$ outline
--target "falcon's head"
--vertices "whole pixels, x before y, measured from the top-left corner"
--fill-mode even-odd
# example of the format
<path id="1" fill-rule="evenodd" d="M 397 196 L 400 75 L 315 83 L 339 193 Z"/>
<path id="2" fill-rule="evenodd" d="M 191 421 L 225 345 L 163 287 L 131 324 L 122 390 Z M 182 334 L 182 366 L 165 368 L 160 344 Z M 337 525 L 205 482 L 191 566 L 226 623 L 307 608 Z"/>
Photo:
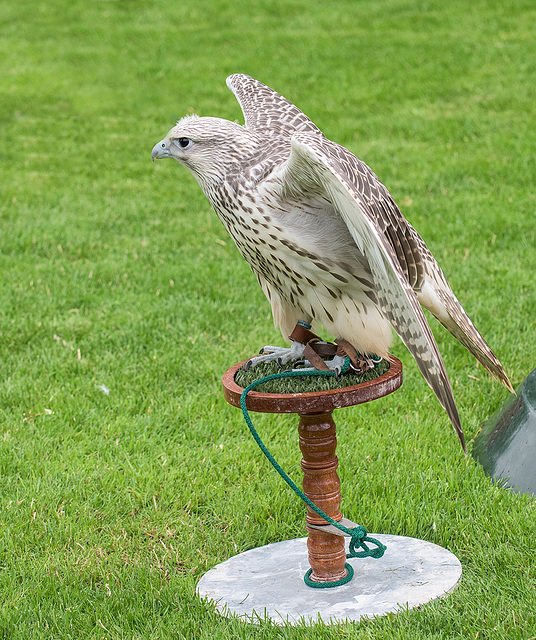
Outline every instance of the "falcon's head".
<path id="1" fill-rule="evenodd" d="M 258 139 L 256 135 L 237 123 L 214 117 L 201 117 L 195 115 L 183 117 L 168 133 L 165 138 L 154 146 L 151 156 L 153 160 L 164 158 L 172 158 L 190 170 L 199 182 L 202 188 L 216 181 L 220 181 L 227 173 L 235 171 L 256 151 L 258 144 Z"/>

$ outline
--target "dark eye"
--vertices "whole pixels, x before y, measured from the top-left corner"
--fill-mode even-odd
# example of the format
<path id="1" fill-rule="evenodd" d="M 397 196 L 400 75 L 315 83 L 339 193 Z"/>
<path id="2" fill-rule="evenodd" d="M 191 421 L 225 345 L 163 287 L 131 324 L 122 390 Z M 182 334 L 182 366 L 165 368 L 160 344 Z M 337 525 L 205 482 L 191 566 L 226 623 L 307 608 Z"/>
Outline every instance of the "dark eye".
<path id="1" fill-rule="evenodd" d="M 181 148 L 185 148 L 189 146 L 191 142 L 190 138 L 182 137 L 178 139 L 178 142 Z"/>

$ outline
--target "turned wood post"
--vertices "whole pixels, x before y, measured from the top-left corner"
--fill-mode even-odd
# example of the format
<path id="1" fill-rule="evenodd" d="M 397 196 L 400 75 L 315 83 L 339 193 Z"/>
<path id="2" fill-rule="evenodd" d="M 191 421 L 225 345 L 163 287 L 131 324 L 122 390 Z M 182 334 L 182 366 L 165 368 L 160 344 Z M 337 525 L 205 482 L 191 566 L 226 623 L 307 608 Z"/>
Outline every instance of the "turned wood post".
<path id="1" fill-rule="evenodd" d="M 315 413 L 299 413 L 299 444 L 303 457 L 301 464 L 304 473 L 303 490 L 307 497 L 328 516 L 337 521 L 343 517 L 339 507 L 341 502 L 340 481 L 337 473 L 338 461 L 336 454 L 336 430 L 331 411 Z M 308 549 L 309 561 L 312 571 L 310 579 L 316 582 L 332 582 L 344 578 L 347 573 L 345 566 L 346 557 L 344 537 L 318 530 L 307 525 L 322 525 L 328 523 L 307 505 L 306 526 L 308 533 Z"/>

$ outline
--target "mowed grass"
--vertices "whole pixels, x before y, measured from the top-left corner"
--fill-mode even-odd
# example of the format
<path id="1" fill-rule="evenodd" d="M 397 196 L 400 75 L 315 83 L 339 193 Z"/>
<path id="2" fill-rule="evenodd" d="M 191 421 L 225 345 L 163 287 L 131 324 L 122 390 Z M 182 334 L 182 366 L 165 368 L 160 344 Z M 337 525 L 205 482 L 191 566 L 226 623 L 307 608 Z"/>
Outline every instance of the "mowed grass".
<path id="1" fill-rule="evenodd" d="M 312 1 L 194 2 L 132 1 L 6 2 L 0 2 L 0 108 L 2 177 L 0 183 L 0 629 L 6 638 L 250 638 L 313 639 L 528 638 L 536 636 L 535 500 L 497 488 L 470 457 L 465 460 L 448 420 L 399 341 L 392 350 L 404 363 L 404 385 L 397 393 L 369 405 L 337 411 L 344 513 L 372 531 L 419 537 L 446 546 L 463 561 L 463 580 L 452 596 L 418 609 L 359 624 L 282 628 L 266 623 L 254 627 L 221 618 L 195 595 L 195 583 L 211 566 L 245 549 L 304 535 L 304 509 L 256 449 L 237 410 L 224 403 L 219 380 L 227 368 L 266 345 L 281 342 L 256 281 L 187 172 L 171 163 L 150 164 L 150 150 L 179 116 L 192 112 L 241 120 L 240 110 L 224 83 L 228 73 L 246 72 L 274 87 L 302 108 L 329 136 L 351 149 L 375 170 L 440 261 L 462 303 L 502 361 L 516 387 L 536 365 L 536 268 L 535 7 L 531 0 L 410 3 L 402 0 L 325 3 Z M 508 395 L 447 333 L 433 325 L 452 382 L 468 441 Z M 255 424 L 282 466 L 299 481 L 300 461 L 295 417 L 254 416 Z"/>

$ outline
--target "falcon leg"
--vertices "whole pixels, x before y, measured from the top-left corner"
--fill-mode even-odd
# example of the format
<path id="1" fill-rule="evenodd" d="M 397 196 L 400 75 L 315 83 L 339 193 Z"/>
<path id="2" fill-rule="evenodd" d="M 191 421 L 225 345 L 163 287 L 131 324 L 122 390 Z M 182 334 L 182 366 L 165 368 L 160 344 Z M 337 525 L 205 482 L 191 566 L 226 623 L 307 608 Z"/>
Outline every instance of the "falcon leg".
<path id="1" fill-rule="evenodd" d="M 361 357 L 359 364 L 356 365 L 352 360 L 350 363 L 350 369 L 355 373 L 361 374 L 370 369 L 374 368 L 374 366 L 382 361 L 382 358 L 375 359 L 368 356 L 367 354 Z M 331 360 L 327 360 L 325 363 L 329 369 L 334 371 L 337 377 L 341 372 L 342 368 L 346 360 L 346 356 L 337 355 Z"/>
<path id="2" fill-rule="evenodd" d="M 357 373 L 363 373 L 372 368 L 382 360 L 382 358 L 376 359 L 366 354 L 362 354 L 358 353 L 351 343 L 343 339 L 337 339 L 337 354 L 332 360 L 324 362 L 328 368 L 335 371 L 337 377 L 340 373 L 347 357 L 350 359 L 350 368 Z"/>
<path id="3" fill-rule="evenodd" d="M 261 350 L 260 355 L 252 358 L 245 365 L 246 370 L 261 363 L 275 361 L 281 366 L 291 361 L 304 358 L 307 363 L 306 355 L 304 354 L 307 344 L 312 338 L 317 339 L 319 338 L 311 332 L 311 326 L 307 321 L 299 320 L 289 337 L 291 341 L 291 347 L 264 346 Z"/>
<path id="4" fill-rule="evenodd" d="M 324 366 L 311 366 L 309 367 L 300 365 L 305 365 L 314 364 L 305 358 L 300 361 L 295 363 L 296 369 L 294 370 L 305 371 L 315 371 L 322 370 L 326 371 L 330 370 L 334 372 L 336 377 L 339 376 L 345 363 L 346 357 L 344 356 L 335 355 L 332 360 L 328 360 L 324 361 Z"/>
<path id="5" fill-rule="evenodd" d="M 380 361 L 369 356 L 358 353 L 354 347 L 345 339 L 336 339 L 336 345 L 322 341 L 319 337 L 311 332 L 311 327 L 307 322 L 299 321 L 290 336 L 291 347 L 264 346 L 260 355 L 252 358 L 245 365 L 245 370 L 262 363 L 275 361 L 281 366 L 291 361 L 297 361 L 294 366 L 301 371 L 333 371 L 338 378 L 344 366 L 347 356 L 350 360 L 350 367 L 354 372 L 363 373 L 372 368 Z M 332 356 L 332 360 L 323 360 L 328 356 Z"/>
<path id="6" fill-rule="evenodd" d="M 337 378 L 339 376 L 345 363 L 346 356 L 339 355 L 335 355 L 332 360 L 326 361 L 326 365 L 327 365 L 329 369 L 334 371 Z"/>
<path id="7" fill-rule="evenodd" d="M 250 359 L 244 367 L 246 370 L 261 363 L 275 361 L 281 366 L 289 362 L 290 361 L 302 358 L 304 351 L 306 345 L 297 341 L 293 341 L 290 347 L 265 346 L 261 351 L 261 354 Z"/>

